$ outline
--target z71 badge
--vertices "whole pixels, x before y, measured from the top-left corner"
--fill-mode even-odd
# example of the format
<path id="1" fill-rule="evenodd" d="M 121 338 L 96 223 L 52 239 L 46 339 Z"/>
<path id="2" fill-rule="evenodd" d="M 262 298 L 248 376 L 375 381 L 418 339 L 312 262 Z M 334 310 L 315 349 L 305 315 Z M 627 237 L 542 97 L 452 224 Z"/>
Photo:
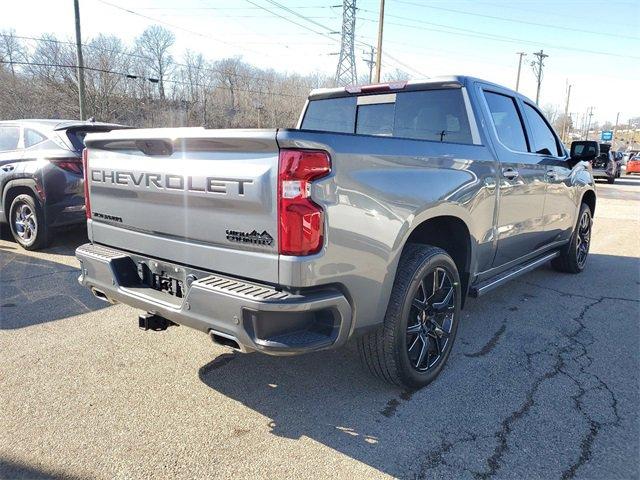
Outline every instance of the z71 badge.
<path id="1" fill-rule="evenodd" d="M 250 233 L 232 230 L 226 230 L 226 237 L 229 241 L 242 243 L 246 243 L 258 245 L 272 245 L 273 241 L 273 238 L 266 230 L 259 234 L 255 229 Z"/>

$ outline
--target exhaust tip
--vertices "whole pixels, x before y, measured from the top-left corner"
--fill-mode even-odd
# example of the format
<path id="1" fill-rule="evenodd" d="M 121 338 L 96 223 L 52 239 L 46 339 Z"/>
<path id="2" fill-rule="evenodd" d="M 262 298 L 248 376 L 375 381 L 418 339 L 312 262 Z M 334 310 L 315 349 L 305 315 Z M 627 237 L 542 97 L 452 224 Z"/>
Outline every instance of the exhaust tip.
<path id="1" fill-rule="evenodd" d="M 230 335 L 215 331 L 211 330 L 209 333 L 211 338 L 214 343 L 223 346 L 230 348 L 237 351 L 242 351 L 242 350 L 236 338 Z"/>
<path id="2" fill-rule="evenodd" d="M 115 303 L 109 299 L 104 292 L 94 288 L 91 288 L 91 291 L 95 297 L 99 299 L 108 303 L 113 303 L 111 304 Z"/>

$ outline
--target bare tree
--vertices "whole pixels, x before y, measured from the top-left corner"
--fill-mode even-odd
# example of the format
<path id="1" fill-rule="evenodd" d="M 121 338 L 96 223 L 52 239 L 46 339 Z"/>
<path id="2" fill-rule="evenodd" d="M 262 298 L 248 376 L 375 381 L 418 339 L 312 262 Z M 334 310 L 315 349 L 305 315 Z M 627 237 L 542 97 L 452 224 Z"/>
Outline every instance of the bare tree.
<path id="1" fill-rule="evenodd" d="M 114 36 L 106 36 L 102 34 L 88 42 L 86 50 L 88 54 L 85 65 L 91 68 L 85 72 L 87 91 L 87 99 L 90 115 L 99 119 L 108 118 L 119 118 L 123 111 L 130 106 L 126 100 L 125 94 L 128 90 L 128 83 L 133 80 L 117 73 L 128 74 L 132 62 L 129 53 L 120 39 Z"/>
<path id="2" fill-rule="evenodd" d="M 547 104 L 541 109 L 541 110 L 549 122 L 549 123 L 553 124 L 556 120 L 558 116 L 558 110 L 559 110 L 557 105 Z"/>
<path id="3" fill-rule="evenodd" d="M 408 80 L 410 77 L 410 75 L 404 71 L 398 68 L 397 67 L 394 71 L 387 73 L 384 77 L 384 81 L 391 82 Z"/>
<path id="4" fill-rule="evenodd" d="M 167 76 L 173 68 L 174 64 L 173 58 L 170 51 L 175 42 L 175 37 L 173 33 L 161 26 L 157 25 L 153 25 L 145 30 L 137 40 L 137 49 L 140 53 L 148 58 L 148 67 L 158 80 L 159 93 L 160 99 L 165 100 L 165 81 Z"/>
<path id="5" fill-rule="evenodd" d="M 15 79 L 15 67 L 14 62 L 24 62 L 26 58 L 26 50 L 19 40 L 15 35 L 15 30 L 11 29 L 12 30 L 4 30 L 0 31 L 0 59 L 4 62 L 8 62 L 12 75 Z"/>
<path id="6" fill-rule="evenodd" d="M 172 57 L 173 35 L 163 27 L 151 27 L 138 38 L 131 49 L 115 36 L 101 35 L 85 41 L 84 48 L 87 104 L 91 115 L 101 120 L 146 127 L 162 126 L 257 127 L 269 128 L 295 125 L 309 90 L 332 85 L 332 78 L 318 73 L 306 76 L 260 69 L 236 57 L 210 62 L 199 52 L 187 51 L 177 64 Z M 0 55 L 7 64 L 0 64 L 0 118 L 76 118 L 78 114 L 76 60 L 73 42 L 69 39 L 63 40 L 51 35 L 43 35 L 32 48 L 27 48 L 16 38 L 10 38 L 11 43 L 0 42 Z M 18 51 L 28 66 L 9 68 L 8 50 L 14 60 Z"/>

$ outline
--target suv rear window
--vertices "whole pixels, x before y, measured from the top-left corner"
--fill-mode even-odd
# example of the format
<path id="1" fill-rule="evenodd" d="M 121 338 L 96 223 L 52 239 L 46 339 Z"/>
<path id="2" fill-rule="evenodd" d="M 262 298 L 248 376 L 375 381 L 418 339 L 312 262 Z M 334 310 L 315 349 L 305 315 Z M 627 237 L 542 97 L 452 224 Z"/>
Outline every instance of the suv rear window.
<path id="1" fill-rule="evenodd" d="M 302 123 L 302 128 L 331 132 L 389 136 L 402 138 L 472 144 L 473 140 L 461 89 L 437 89 L 355 97 L 314 100 L 310 101 Z"/>
<path id="2" fill-rule="evenodd" d="M 8 151 L 17 149 L 18 144 L 20 135 L 20 131 L 19 127 L 7 126 L 0 126 L 0 151 Z"/>

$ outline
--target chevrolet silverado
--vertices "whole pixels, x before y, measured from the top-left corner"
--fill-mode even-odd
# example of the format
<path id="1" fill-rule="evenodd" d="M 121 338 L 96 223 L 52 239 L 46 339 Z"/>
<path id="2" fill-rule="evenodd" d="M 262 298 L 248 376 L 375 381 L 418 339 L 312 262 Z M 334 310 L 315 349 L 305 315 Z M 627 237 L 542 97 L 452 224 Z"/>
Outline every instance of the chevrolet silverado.
<path id="1" fill-rule="evenodd" d="M 122 130 L 87 136 L 84 163 L 86 207 L 90 243 L 76 249 L 81 266 L 80 283 L 104 300 L 125 303 L 145 312 L 138 317 L 141 329 L 162 330 L 179 323 L 207 333 L 214 342 L 245 352 L 289 355 L 338 347 L 353 338 L 369 371 L 388 382 L 413 388 L 426 385 L 440 373 L 450 354 L 467 297 L 478 297 L 549 261 L 560 272 L 580 273 L 586 265 L 596 198 L 586 141 L 570 156 L 537 106 L 525 96 L 498 85 L 470 77 L 454 76 L 418 81 L 314 90 L 309 96 L 296 129 L 261 130 L 215 130 L 196 128 Z"/>

